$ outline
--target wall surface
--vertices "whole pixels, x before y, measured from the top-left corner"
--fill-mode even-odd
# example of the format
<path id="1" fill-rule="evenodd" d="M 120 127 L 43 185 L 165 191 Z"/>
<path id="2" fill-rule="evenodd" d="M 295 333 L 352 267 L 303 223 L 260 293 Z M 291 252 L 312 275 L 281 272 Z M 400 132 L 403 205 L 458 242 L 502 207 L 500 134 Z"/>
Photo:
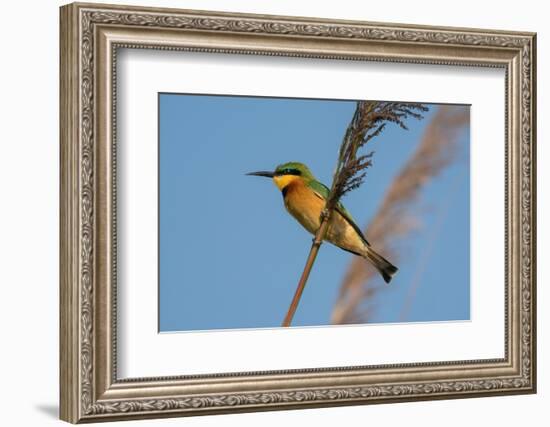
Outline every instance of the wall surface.
<path id="1" fill-rule="evenodd" d="M 2 122 L 0 129 L 0 260 L 0 313 L 2 341 L 0 356 L 0 388 L 3 425 L 47 426 L 62 424 L 57 419 L 58 383 L 58 82 L 58 7 L 62 4 L 56 0 L 9 2 L 2 7 L 2 56 L 0 101 Z M 539 306 L 538 329 L 539 393 L 535 395 L 308 410 L 258 413 L 157 421 L 128 422 L 123 425 L 251 426 L 310 425 L 326 426 L 341 425 L 397 425 L 405 422 L 412 426 L 517 425 L 544 425 L 550 403 L 550 376 L 546 365 L 550 352 L 550 340 L 547 333 L 550 317 L 546 304 L 549 300 L 549 291 L 544 285 L 550 281 L 550 270 L 544 260 L 550 255 L 550 243 L 542 237 L 550 235 L 549 169 L 543 166 L 550 161 L 550 149 L 543 143 L 550 138 L 548 122 L 540 119 L 550 116 L 547 77 L 550 73 L 550 35 L 543 3 L 534 0 L 487 2 L 464 0 L 458 2 L 414 1 L 398 0 L 382 3 L 341 0 L 332 2 L 285 0 L 265 2 L 238 0 L 134 1 L 134 4 L 144 5 L 347 19 L 533 31 L 538 32 L 538 140 L 539 170 L 538 183 L 539 205 L 538 243 L 539 247 L 538 296 Z"/>

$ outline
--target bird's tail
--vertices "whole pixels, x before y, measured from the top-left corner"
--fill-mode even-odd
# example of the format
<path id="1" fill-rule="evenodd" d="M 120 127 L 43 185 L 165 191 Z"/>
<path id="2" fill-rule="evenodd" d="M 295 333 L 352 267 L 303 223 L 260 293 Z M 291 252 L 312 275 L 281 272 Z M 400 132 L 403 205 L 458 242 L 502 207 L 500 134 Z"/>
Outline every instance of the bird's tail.
<path id="1" fill-rule="evenodd" d="M 376 252 L 370 246 L 366 246 L 363 256 L 367 259 L 372 262 L 372 263 L 380 273 L 386 283 L 390 283 L 393 277 L 398 270 L 399 269 L 392 264 L 382 256 Z"/>

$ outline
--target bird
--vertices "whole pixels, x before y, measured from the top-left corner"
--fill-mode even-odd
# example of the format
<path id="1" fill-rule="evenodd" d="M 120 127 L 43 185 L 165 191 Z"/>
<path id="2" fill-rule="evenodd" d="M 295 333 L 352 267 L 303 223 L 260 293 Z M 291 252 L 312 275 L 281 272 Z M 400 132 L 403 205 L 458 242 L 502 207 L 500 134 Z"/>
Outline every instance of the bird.
<path id="1" fill-rule="evenodd" d="M 310 170 L 305 164 L 298 162 L 287 162 L 276 167 L 274 171 L 260 171 L 247 173 L 246 175 L 272 178 L 273 182 L 282 193 L 286 210 L 310 233 L 315 235 L 321 224 L 321 215 L 330 191 L 325 185 L 318 181 Z M 377 269 L 386 283 L 390 283 L 393 277 L 398 270 L 395 266 L 374 250 L 350 214 L 339 201 L 331 215 L 328 228 L 324 239 L 344 250 L 366 259 Z"/>

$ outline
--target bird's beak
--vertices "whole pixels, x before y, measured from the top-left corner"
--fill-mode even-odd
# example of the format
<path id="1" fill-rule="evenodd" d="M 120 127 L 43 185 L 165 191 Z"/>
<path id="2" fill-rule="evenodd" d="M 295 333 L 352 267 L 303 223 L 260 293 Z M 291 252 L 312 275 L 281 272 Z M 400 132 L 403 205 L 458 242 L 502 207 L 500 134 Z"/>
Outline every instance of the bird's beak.
<path id="1" fill-rule="evenodd" d="M 259 171 L 255 172 L 251 172 L 246 174 L 246 175 L 253 176 L 259 176 L 272 178 L 275 175 L 274 172 L 264 171 Z"/>

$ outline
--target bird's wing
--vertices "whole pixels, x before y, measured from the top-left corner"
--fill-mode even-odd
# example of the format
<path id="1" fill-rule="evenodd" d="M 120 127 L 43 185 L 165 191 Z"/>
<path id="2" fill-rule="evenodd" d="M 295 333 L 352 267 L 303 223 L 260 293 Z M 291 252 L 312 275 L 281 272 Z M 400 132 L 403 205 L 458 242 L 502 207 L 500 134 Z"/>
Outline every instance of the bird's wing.
<path id="1" fill-rule="evenodd" d="M 347 222 L 351 225 L 366 244 L 370 246 L 369 242 L 366 239 L 358 225 L 356 224 L 351 215 L 346 209 L 341 202 L 338 202 L 335 208 L 335 210 L 341 214 Z M 320 182 L 315 180 L 310 180 L 307 184 L 314 192 L 316 195 L 326 201 L 330 192 L 329 188 Z"/>

